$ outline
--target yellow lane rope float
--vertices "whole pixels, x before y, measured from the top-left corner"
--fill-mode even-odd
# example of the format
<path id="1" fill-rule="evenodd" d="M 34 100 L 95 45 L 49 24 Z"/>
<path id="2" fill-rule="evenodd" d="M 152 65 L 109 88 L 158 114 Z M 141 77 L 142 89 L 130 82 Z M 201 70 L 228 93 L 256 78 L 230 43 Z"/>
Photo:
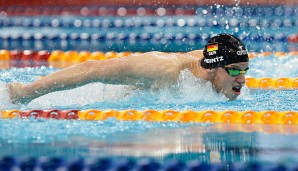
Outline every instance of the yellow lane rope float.
<path id="1" fill-rule="evenodd" d="M 244 111 L 235 111 L 231 110 L 219 111 L 210 110 L 196 111 L 188 110 L 184 111 L 166 110 L 146 110 L 142 111 L 134 110 L 123 110 L 119 111 L 115 110 L 102 110 L 91 109 L 87 110 L 27 110 L 23 111 L 19 110 L 6 110 L 0 111 L 0 119 L 25 118 L 34 118 L 57 119 L 68 119 L 91 120 L 103 121 L 109 118 L 114 118 L 121 121 L 143 121 L 162 122 L 203 123 L 222 123 L 245 124 L 277 124 L 294 125 L 298 125 L 298 111 L 275 111 L 271 110 L 261 111 L 254 111 L 250 110 Z"/>
<path id="2" fill-rule="evenodd" d="M 248 88 L 253 89 L 273 90 L 294 90 L 298 89 L 298 78 L 246 78 L 246 83 L 245 83 Z"/>

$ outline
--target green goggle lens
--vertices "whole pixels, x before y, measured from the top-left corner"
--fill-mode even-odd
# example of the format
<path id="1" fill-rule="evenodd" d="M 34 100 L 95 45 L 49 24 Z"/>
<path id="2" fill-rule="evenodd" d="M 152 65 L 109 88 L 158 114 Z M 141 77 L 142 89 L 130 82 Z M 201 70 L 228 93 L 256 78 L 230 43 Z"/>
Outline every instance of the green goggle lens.
<path id="1" fill-rule="evenodd" d="M 247 73 L 248 69 L 248 68 L 244 70 L 237 69 L 233 68 L 225 68 L 225 69 L 229 75 L 233 77 L 233 76 L 237 76 L 241 74 L 245 74 L 244 75 Z"/>

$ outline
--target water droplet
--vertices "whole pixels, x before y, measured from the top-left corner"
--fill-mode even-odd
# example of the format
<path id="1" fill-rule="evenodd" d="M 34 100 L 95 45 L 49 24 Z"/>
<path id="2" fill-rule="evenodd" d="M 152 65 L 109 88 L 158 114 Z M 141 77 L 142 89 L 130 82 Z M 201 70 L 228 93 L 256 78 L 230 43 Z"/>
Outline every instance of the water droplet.
<path id="1" fill-rule="evenodd" d="M 239 6 L 240 2 L 240 0 L 235 0 L 236 3 L 235 6 Z"/>
<path id="2" fill-rule="evenodd" d="M 217 20 L 213 20 L 213 25 L 217 25 Z"/>

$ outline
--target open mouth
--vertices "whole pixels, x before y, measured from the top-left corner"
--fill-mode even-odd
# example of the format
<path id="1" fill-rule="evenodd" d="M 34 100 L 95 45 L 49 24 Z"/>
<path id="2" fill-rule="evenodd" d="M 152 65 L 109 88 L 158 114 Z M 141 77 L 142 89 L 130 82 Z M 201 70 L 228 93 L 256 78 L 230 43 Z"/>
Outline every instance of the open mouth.
<path id="1" fill-rule="evenodd" d="M 233 89 L 231 90 L 233 90 L 235 94 L 239 95 L 241 92 L 240 93 L 242 86 L 235 86 L 231 88 Z"/>

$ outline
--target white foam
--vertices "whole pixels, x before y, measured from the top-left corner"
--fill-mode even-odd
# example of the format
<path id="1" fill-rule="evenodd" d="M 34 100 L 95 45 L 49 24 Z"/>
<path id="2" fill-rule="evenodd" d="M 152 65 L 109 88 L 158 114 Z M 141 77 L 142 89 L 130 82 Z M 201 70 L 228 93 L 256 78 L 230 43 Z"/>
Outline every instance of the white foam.
<path id="1" fill-rule="evenodd" d="M 186 70 L 182 71 L 179 77 L 177 85 L 176 90 L 175 98 L 167 97 L 166 103 L 170 103 L 179 104 L 183 103 L 198 102 L 216 102 L 227 101 L 227 99 L 223 94 L 219 94 L 215 92 L 212 86 L 211 82 L 203 80 L 203 79 L 196 78 L 189 70 Z"/>
<path id="2" fill-rule="evenodd" d="M 35 99 L 26 106 L 27 108 L 38 109 L 47 109 L 61 107 L 79 108 L 90 104 L 114 102 L 118 104 L 147 104 L 147 105 L 154 104 L 179 104 L 194 103 L 205 102 L 212 103 L 228 101 L 228 99 L 222 94 L 215 92 L 210 82 L 197 78 L 189 71 L 187 70 L 181 72 L 177 84 L 170 87 L 163 88 L 158 90 L 143 90 L 139 89 L 137 90 L 130 86 L 124 85 L 107 85 L 100 83 L 93 83 L 74 89 L 56 92 L 51 93 Z M 241 94 L 237 99 L 247 100 L 251 99 L 248 88 L 244 87 Z"/>
<path id="3" fill-rule="evenodd" d="M 237 99 L 246 100 L 253 100 L 253 96 L 252 98 L 250 90 L 247 86 L 244 86 L 243 88 L 242 86 L 241 93 L 237 98 Z"/>
<path id="4" fill-rule="evenodd" d="M 251 69 L 249 70 L 247 75 L 250 77 L 269 77 L 273 78 L 282 77 L 297 77 L 298 75 L 298 66 L 297 68 L 298 57 L 294 56 L 289 56 L 278 58 L 279 57 L 275 57 L 272 56 L 265 59 L 271 62 L 266 62 L 264 59 L 266 58 L 253 58 L 250 63 L 250 67 Z"/>
<path id="5" fill-rule="evenodd" d="M 93 84 L 88 84 L 84 86 L 69 90 L 55 92 L 47 94 L 31 101 L 26 107 L 31 108 L 45 109 L 54 108 L 57 106 L 64 106 L 62 107 L 73 106 L 78 107 L 90 104 L 101 102 L 105 102 L 122 100 L 129 94 L 131 89 L 129 86 L 121 85 L 107 85 L 100 83 L 91 83 Z"/>
<path id="6" fill-rule="evenodd" d="M 217 93 L 213 88 L 211 82 L 195 77 L 190 71 L 186 70 L 183 70 L 180 75 L 177 86 L 176 93 L 178 96 L 173 96 L 173 94 L 170 94 L 169 91 L 164 90 L 163 92 L 159 94 L 160 98 L 160 102 L 167 103 L 179 104 L 195 102 L 203 102 L 214 103 L 227 101 L 230 100 L 221 93 Z M 237 99 L 242 100 L 252 100 L 252 97 L 251 97 L 249 88 L 246 86 L 244 86 L 241 91 L 241 93 L 237 98 Z M 161 95 L 163 94 L 164 96 Z"/>
<path id="7" fill-rule="evenodd" d="M 20 107 L 19 106 L 12 104 L 10 100 L 9 95 L 8 88 L 6 84 L 0 82 L 0 110 L 12 109 L 16 109 Z"/>
<path id="8" fill-rule="evenodd" d="M 211 83 L 206 81 L 202 79 L 196 78 L 190 71 L 186 70 L 181 72 L 177 84 L 169 87 L 158 89 L 160 90 L 137 90 L 134 94 L 130 94 L 130 102 L 141 103 L 149 105 L 152 104 L 169 104 L 173 105 L 177 104 L 178 105 L 190 103 L 208 102 L 209 103 L 219 102 L 229 100 L 222 94 L 216 93 L 213 89 Z"/>
<path id="9" fill-rule="evenodd" d="M 100 83 L 94 83 L 70 90 L 51 93 L 38 98 L 29 103 L 27 107 L 30 108 L 46 109 L 61 106 L 65 107 L 69 106 L 74 107 L 79 107 L 100 102 L 112 102 L 124 104 L 136 104 L 134 103 L 143 104 L 180 104 L 204 102 L 213 103 L 227 101 L 229 100 L 222 94 L 215 92 L 210 82 L 197 78 L 189 71 L 187 70 L 181 72 L 179 79 L 176 85 L 156 90 L 134 90 L 134 87 L 123 85 L 107 85 Z M 250 99 L 248 87 L 244 87 L 239 98 L 245 100 Z"/>

